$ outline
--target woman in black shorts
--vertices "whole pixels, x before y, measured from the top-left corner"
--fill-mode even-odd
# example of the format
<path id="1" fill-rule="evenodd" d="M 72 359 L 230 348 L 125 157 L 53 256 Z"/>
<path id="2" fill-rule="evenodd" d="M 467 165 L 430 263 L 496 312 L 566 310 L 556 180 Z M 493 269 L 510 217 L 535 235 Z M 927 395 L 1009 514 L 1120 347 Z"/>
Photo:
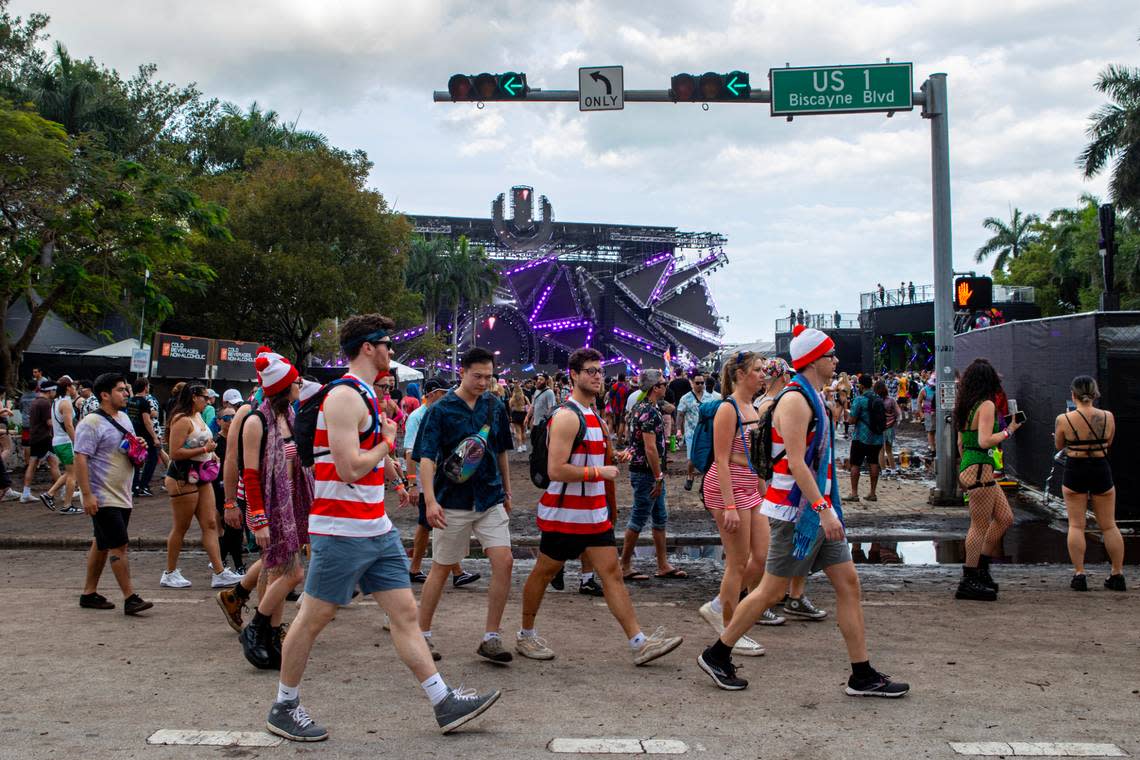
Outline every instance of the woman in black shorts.
<path id="1" fill-rule="evenodd" d="M 527 440 L 524 428 L 524 424 L 528 410 L 528 402 L 520 384 L 515 384 L 508 403 L 511 425 L 517 439 L 516 450 L 525 451 Z"/>
<path id="2" fill-rule="evenodd" d="M 1076 408 L 1057 417 L 1055 425 L 1055 445 L 1058 450 L 1064 449 L 1066 456 L 1062 489 L 1068 514 L 1068 548 L 1074 571 L 1071 588 L 1077 591 L 1088 591 L 1084 568 L 1086 515 L 1090 502 L 1111 564 L 1111 574 L 1104 582 L 1105 589 L 1126 591 L 1122 569 L 1124 554 L 1123 540 L 1114 519 L 1116 494 L 1107 454 L 1116 432 L 1113 413 L 1094 408 L 1093 403 L 1100 396 L 1095 378 L 1081 375 L 1072 380 L 1071 393 Z"/>

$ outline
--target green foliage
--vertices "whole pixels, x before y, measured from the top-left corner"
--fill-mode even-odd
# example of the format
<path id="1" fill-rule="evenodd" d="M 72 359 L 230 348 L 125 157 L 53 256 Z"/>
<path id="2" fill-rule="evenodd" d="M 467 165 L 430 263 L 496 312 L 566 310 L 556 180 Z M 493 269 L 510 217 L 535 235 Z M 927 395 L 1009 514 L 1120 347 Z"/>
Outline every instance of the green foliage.
<path id="1" fill-rule="evenodd" d="M 1112 175 L 1109 186 L 1113 201 L 1124 207 L 1140 211 L 1140 68 L 1115 65 L 1110 65 L 1100 73 L 1095 86 L 1098 91 L 1112 99 L 1090 115 L 1087 133 L 1090 141 L 1076 161 L 1087 179 L 1100 173 L 1111 161 Z"/>
<path id="2" fill-rule="evenodd" d="M 389 211 L 381 194 L 364 186 L 369 166 L 366 160 L 345 160 L 344 156 L 329 151 L 293 152 L 271 149 L 246 154 L 247 170 L 201 178 L 196 185 L 204 196 L 227 208 L 232 240 L 202 240 L 196 251 L 202 261 L 221 275 L 206 298 L 177 299 L 170 328 L 189 333 L 232 336 L 263 341 L 282 351 L 289 349 L 296 361 L 303 364 L 312 351 L 312 337 L 323 320 L 371 311 L 383 312 L 403 324 L 415 324 L 419 316 L 415 298 L 403 289 L 403 275 L 410 232 L 406 219 Z"/>
<path id="3" fill-rule="evenodd" d="M 1022 215 L 1021 209 L 1013 208 L 1010 213 L 1009 225 L 995 217 L 987 217 L 982 225 L 994 234 L 975 254 L 975 262 L 981 263 L 992 254 L 996 254 L 992 270 L 994 274 L 1004 271 L 1008 263 L 1017 259 L 1027 245 L 1033 241 L 1037 234 L 1034 227 L 1040 220 L 1036 214 Z"/>

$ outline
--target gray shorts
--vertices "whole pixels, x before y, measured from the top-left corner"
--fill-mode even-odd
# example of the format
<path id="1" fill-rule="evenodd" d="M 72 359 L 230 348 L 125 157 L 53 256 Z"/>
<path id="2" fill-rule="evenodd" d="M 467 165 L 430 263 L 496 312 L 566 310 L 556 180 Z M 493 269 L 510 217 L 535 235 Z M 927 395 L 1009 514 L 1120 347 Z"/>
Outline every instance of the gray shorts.
<path id="1" fill-rule="evenodd" d="M 323 601 L 343 605 L 350 603 L 354 591 L 358 586 L 363 594 L 368 595 L 374 592 L 410 588 L 408 557 L 402 545 L 398 529 L 392 528 L 388 533 L 371 537 L 354 537 L 315 535 L 310 536 L 312 554 L 306 578 L 305 593 Z"/>
<path id="2" fill-rule="evenodd" d="M 772 575 L 785 578 L 804 577 L 830 566 L 853 561 L 847 541 L 827 541 L 821 528 L 812 547 L 804 559 L 798 560 L 793 555 L 793 542 L 795 523 L 769 517 L 771 536 L 765 572 Z"/>
<path id="3" fill-rule="evenodd" d="M 924 427 L 926 432 L 936 432 L 936 426 L 935 415 L 932 413 L 924 415 Z"/>

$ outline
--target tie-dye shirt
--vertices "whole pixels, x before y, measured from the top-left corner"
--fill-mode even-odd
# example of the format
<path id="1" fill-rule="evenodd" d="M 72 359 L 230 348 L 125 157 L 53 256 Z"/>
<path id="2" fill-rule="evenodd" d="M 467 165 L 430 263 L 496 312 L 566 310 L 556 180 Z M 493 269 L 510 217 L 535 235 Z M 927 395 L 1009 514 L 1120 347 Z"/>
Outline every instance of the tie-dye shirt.
<path id="1" fill-rule="evenodd" d="M 100 413 L 91 413 L 84 417 L 77 426 L 74 452 L 87 456 L 90 485 L 100 507 L 132 508 L 132 482 L 135 468 L 121 447 L 123 434 Z M 134 427 L 125 412 L 119 410 L 114 417 L 125 430 L 132 431 Z"/>

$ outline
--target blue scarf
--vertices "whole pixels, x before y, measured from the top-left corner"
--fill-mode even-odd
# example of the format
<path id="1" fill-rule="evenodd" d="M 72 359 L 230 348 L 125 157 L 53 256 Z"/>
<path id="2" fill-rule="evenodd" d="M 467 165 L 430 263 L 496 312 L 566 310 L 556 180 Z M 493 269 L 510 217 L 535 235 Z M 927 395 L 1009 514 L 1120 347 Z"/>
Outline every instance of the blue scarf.
<path id="1" fill-rule="evenodd" d="M 805 397 L 812 407 L 814 418 L 817 422 L 815 432 L 805 454 L 805 463 L 815 472 L 817 487 L 823 495 L 828 473 L 834 460 L 834 423 L 827 415 L 820 395 L 806 377 L 797 372 L 791 382 L 803 389 Z M 811 508 L 811 504 L 796 484 L 789 493 L 789 501 L 798 505 L 799 515 L 796 521 L 793 542 L 793 556 L 797 559 L 806 559 L 818 535 L 820 527 L 820 515 Z M 837 517 L 843 523 L 843 517 L 837 478 L 833 477 L 829 496 Z M 818 468 L 812 467 L 818 452 Z"/>

